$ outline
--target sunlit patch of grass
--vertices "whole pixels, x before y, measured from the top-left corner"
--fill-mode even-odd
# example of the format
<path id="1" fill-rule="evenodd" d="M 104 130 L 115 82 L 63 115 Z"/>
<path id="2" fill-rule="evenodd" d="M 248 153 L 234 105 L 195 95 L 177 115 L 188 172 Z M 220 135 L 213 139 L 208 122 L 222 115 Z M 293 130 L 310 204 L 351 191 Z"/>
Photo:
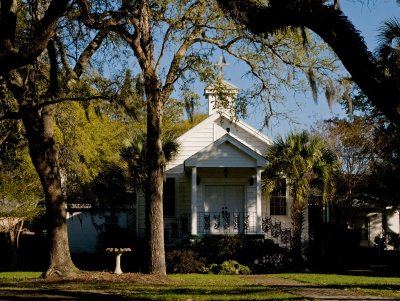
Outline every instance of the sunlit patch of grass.
<path id="1" fill-rule="evenodd" d="M 0 279 L 31 279 L 38 278 L 41 276 L 42 272 L 36 272 L 26 271 L 28 272 L 21 271 L 23 272 L 17 271 L 19 272 L 1 272 L 0 275 Z"/>
<path id="2" fill-rule="evenodd" d="M 365 276 L 344 275 L 334 274 L 299 273 L 288 273 L 286 274 L 282 274 L 268 275 L 272 277 L 282 278 L 295 280 L 316 286 L 349 289 L 357 292 L 381 295 L 388 297 L 400 298 L 400 277 L 387 277 Z"/>
<path id="3" fill-rule="evenodd" d="M 330 274 L 303 273 L 288 273 L 286 274 L 280 274 L 268 275 L 274 277 L 283 278 L 295 280 L 316 285 L 331 286 L 362 286 L 385 285 L 396 285 L 400 286 L 400 278 L 396 277 L 383 277 L 361 276 L 348 275 Z"/>

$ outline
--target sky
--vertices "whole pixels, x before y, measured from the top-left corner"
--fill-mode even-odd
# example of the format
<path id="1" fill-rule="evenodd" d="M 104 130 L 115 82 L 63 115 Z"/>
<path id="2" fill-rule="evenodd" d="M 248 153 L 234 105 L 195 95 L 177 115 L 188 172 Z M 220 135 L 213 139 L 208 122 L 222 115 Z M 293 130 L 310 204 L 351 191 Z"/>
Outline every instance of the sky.
<path id="1" fill-rule="evenodd" d="M 339 104 L 334 105 L 331 113 L 325 100 L 322 96 L 316 105 L 312 99 L 311 94 L 305 95 L 295 94 L 295 101 L 289 91 L 288 91 L 285 107 L 290 113 L 295 122 L 288 120 L 272 120 L 269 128 L 262 129 L 263 133 L 272 139 L 276 139 L 280 135 L 284 136 L 289 132 L 295 130 L 308 129 L 319 120 L 331 118 L 337 116 L 341 117 L 346 116 Z M 377 36 L 384 21 L 391 18 L 400 17 L 400 7 L 395 0 L 366 0 L 362 1 L 352 0 L 340 0 L 341 10 L 347 15 L 364 38 L 368 48 L 372 51 L 377 47 Z M 234 63 L 232 66 L 224 68 L 224 77 L 232 83 L 240 88 L 243 83 L 243 78 L 237 78 Z M 249 111 L 249 116 L 245 121 L 257 129 L 261 129 L 262 125 L 263 114 L 259 114 Z M 204 96 L 202 96 L 203 110 L 205 101 Z"/>

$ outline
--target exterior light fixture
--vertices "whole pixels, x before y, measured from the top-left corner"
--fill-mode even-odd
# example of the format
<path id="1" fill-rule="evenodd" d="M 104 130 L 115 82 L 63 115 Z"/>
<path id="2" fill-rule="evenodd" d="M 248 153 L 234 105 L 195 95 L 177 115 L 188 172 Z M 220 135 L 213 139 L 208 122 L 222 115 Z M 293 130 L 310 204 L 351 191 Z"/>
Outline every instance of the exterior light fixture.
<path id="1" fill-rule="evenodd" d="M 254 185 L 255 178 L 253 176 L 249 178 L 249 185 L 252 186 Z"/>

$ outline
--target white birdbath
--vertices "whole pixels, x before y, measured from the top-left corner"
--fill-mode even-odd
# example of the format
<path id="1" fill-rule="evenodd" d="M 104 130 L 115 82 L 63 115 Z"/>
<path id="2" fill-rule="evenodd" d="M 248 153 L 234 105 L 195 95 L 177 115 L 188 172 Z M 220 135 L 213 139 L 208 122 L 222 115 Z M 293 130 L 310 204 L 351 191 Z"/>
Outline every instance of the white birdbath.
<path id="1" fill-rule="evenodd" d="M 131 252 L 131 249 L 129 248 L 106 248 L 106 251 L 109 253 L 114 253 L 116 256 L 116 262 L 114 274 L 121 274 L 123 273 L 121 269 L 121 257 L 123 253 L 127 252 Z"/>

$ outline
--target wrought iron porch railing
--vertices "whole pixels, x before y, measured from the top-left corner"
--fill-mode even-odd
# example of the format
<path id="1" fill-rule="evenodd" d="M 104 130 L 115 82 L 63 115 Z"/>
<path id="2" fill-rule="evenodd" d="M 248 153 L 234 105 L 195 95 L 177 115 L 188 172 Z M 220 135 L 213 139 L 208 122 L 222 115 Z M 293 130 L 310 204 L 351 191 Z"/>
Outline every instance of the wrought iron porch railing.
<path id="1" fill-rule="evenodd" d="M 256 212 L 228 212 L 226 209 L 219 212 L 198 212 L 197 219 L 197 233 L 202 234 L 257 234 L 256 229 Z M 281 221 L 274 217 L 266 215 L 262 217 L 261 224 L 261 232 L 267 238 L 282 246 L 290 247 L 292 236 L 291 226 Z M 167 243 L 188 237 L 190 233 L 190 214 L 184 214 L 178 217 L 165 219 L 165 238 Z M 301 241 L 306 243 L 307 237 L 302 236 Z"/>
<path id="2" fill-rule="evenodd" d="M 271 216 L 263 216 L 262 221 L 262 232 L 264 233 L 266 238 L 272 239 L 273 241 L 281 246 L 289 247 L 292 241 L 293 236 L 292 235 L 292 229 L 291 225 L 289 225 Z M 300 239 L 302 244 L 307 244 L 309 237 L 304 232 Z"/>
<path id="3" fill-rule="evenodd" d="M 198 233 L 203 234 L 247 234 L 256 233 L 256 216 L 255 212 L 230 212 L 226 210 L 222 210 L 221 212 L 199 212 L 197 217 L 198 225 Z"/>
<path id="4" fill-rule="evenodd" d="M 291 227 L 286 225 L 286 224 L 279 220 L 273 217 L 269 216 L 264 216 L 262 219 L 262 231 L 266 236 L 266 237 L 271 239 L 276 243 L 280 245 L 284 245 L 288 246 L 291 242 L 292 235 L 291 232 Z"/>

